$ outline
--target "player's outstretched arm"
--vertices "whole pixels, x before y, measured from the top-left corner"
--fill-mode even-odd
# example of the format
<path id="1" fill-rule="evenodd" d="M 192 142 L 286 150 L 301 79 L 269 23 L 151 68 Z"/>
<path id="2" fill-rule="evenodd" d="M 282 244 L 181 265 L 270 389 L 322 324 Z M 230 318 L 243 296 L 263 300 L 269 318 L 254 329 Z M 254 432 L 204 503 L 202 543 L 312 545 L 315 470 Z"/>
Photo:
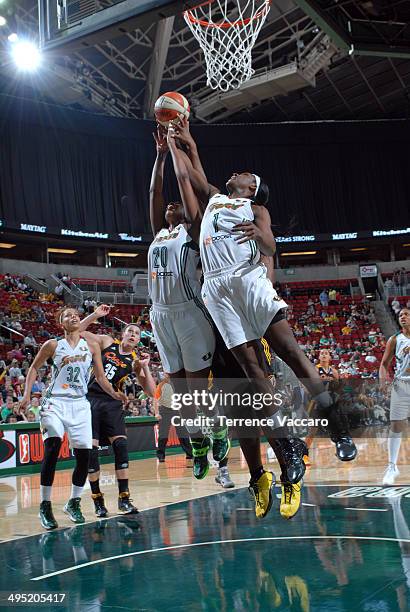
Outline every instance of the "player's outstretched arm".
<path id="1" fill-rule="evenodd" d="M 187 168 L 181 151 L 177 146 L 175 140 L 175 131 L 170 127 L 167 134 L 167 141 L 172 157 L 175 173 L 177 179 L 186 219 L 190 226 L 189 232 L 193 239 L 197 242 L 199 241 L 200 227 L 202 214 L 199 202 L 193 190 Z"/>
<path id="2" fill-rule="evenodd" d="M 150 358 L 149 354 L 143 352 L 138 358 L 134 360 L 133 365 L 133 370 L 137 377 L 139 385 L 141 386 L 145 394 L 154 398 L 156 386 L 153 377 L 149 368 Z"/>
<path id="3" fill-rule="evenodd" d="M 35 357 L 26 377 L 24 392 L 23 397 L 20 403 L 20 407 L 26 409 L 30 403 L 32 387 L 37 378 L 39 370 L 49 358 L 53 357 L 57 346 L 57 340 L 51 339 L 44 343 Z"/>
<path id="4" fill-rule="evenodd" d="M 393 358 L 395 353 L 396 345 L 396 335 L 389 338 L 386 344 L 386 346 L 379 369 L 379 380 L 382 385 L 390 381 L 390 376 L 389 369 Z"/>
<path id="5" fill-rule="evenodd" d="M 127 401 L 125 394 L 119 391 L 116 391 L 106 378 L 105 373 L 103 367 L 101 356 L 101 351 L 99 345 L 95 342 L 88 340 L 87 339 L 87 343 L 93 356 L 93 366 L 95 378 L 101 389 L 109 395 L 114 399 L 122 402 Z"/>
<path id="6" fill-rule="evenodd" d="M 163 179 L 165 162 L 168 152 L 168 147 L 165 130 L 160 126 L 158 126 L 157 132 L 152 133 L 156 144 L 156 159 L 153 167 L 149 192 L 150 216 L 150 222 L 154 237 L 163 226 L 165 204 L 163 196 Z"/>
<path id="7" fill-rule="evenodd" d="M 100 318 L 107 316 L 110 313 L 112 306 L 108 305 L 102 304 L 95 309 L 93 313 L 82 319 L 80 323 L 80 332 L 86 331 L 89 326 L 94 323 Z"/>
<path id="8" fill-rule="evenodd" d="M 178 141 L 187 147 L 188 156 L 190 162 L 187 167 L 192 185 L 196 195 L 201 204 L 207 205 L 210 197 L 219 191 L 219 189 L 209 183 L 200 159 L 196 143 L 190 132 L 189 126 L 189 122 L 186 117 L 183 117 L 178 125 L 175 127 L 176 137 Z"/>

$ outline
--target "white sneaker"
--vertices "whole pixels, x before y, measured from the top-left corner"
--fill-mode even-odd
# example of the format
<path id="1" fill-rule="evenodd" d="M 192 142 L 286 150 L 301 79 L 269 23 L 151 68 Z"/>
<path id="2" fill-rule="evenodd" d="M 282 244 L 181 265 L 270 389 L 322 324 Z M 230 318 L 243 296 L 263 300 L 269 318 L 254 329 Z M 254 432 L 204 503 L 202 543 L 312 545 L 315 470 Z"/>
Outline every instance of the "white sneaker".
<path id="1" fill-rule="evenodd" d="M 394 484 L 395 480 L 400 473 L 396 465 L 392 463 L 389 463 L 385 471 L 383 479 L 383 485 L 387 485 L 389 486 Z"/>

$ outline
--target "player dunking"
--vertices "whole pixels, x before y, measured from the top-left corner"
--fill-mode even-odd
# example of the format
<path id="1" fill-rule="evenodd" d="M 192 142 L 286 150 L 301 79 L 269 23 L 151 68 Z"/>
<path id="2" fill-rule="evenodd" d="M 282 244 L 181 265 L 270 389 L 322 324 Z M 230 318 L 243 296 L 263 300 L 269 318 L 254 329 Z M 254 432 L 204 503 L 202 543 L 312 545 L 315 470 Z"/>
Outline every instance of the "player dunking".
<path id="1" fill-rule="evenodd" d="M 88 472 L 90 484 L 96 515 L 102 518 L 108 514 L 104 502 L 104 498 L 99 485 L 100 468 L 98 454 L 98 444 L 109 442 L 112 446 L 115 459 L 115 468 L 119 492 L 118 497 L 118 510 L 123 513 L 138 513 L 137 509 L 132 503 L 129 490 L 128 449 L 124 415 L 121 403 L 112 399 L 101 386 L 97 379 L 92 376 L 88 390 L 88 398 L 91 404 L 93 442 Z M 106 305 L 101 305 L 91 314 L 82 320 L 80 328 L 83 337 L 98 344 L 101 350 L 102 360 L 106 378 L 110 381 L 115 389 L 122 390 L 123 384 L 133 371 L 136 375 L 139 383 L 147 395 L 153 397 L 155 390 L 155 384 L 149 369 L 149 355 L 144 353 L 138 356 L 136 350 L 140 337 L 140 331 L 137 325 L 130 324 L 125 327 L 122 333 L 121 341 L 116 340 L 109 335 L 99 335 L 86 331 L 89 325 L 93 323 L 110 312 L 110 307 Z"/>
<path id="2" fill-rule="evenodd" d="M 201 225 L 200 250 L 205 279 L 202 294 L 205 303 L 228 348 L 232 351 L 247 376 L 258 388 L 262 388 L 265 374 L 258 361 L 255 344 L 263 335 L 278 356 L 291 368 L 312 394 L 318 405 L 320 417 L 327 419 L 331 438 L 335 442 L 337 456 L 342 460 L 353 460 L 358 452 L 347 430 L 347 421 L 338 409 L 332 396 L 326 390 L 316 370 L 299 347 L 285 316 L 286 303 L 278 297 L 266 275 L 266 268 L 259 263 L 260 253 L 271 256 L 276 252 L 275 240 L 271 231 L 271 219 L 266 207 L 269 195 L 268 187 L 259 176 L 248 172 L 233 175 L 227 182 L 228 195 L 221 194 L 218 189 L 209 185 L 197 156 L 197 169 L 192 163 L 186 164 L 186 158 L 176 145 L 173 130 L 168 130 L 168 138 L 187 219 L 198 219 L 201 214 L 198 199 L 205 209 Z M 250 488 L 254 492 L 258 516 L 264 516 L 272 504 L 272 474 L 264 471 L 262 466 L 253 464 L 250 468 L 251 474 Z M 177 137 L 184 138 L 182 131 L 187 127 L 186 123 L 182 128 L 178 128 Z M 191 179 L 198 196 L 194 194 L 191 184 Z"/>
<path id="3" fill-rule="evenodd" d="M 185 221 L 183 205 L 179 202 L 169 203 L 165 211 L 166 228 L 164 225 L 163 175 L 168 146 L 164 136 L 159 129 L 155 136 L 157 155 L 152 174 L 150 189 L 150 218 L 154 239 L 149 248 L 148 257 L 149 292 L 152 303 L 150 318 L 162 364 L 174 387 L 182 388 L 186 381 L 191 390 L 200 385 L 206 386 L 215 349 L 215 339 L 212 321 L 203 304 L 197 270 L 199 259 L 199 222 L 195 220 L 189 224 Z M 204 479 L 209 469 L 207 454 L 211 446 L 210 437 L 201 434 L 198 428 L 188 426 L 194 459 L 193 472 L 196 479 Z M 214 461 L 221 462 L 227 457 L 230 445 L 226 428 L 218 427 L 212 432 L 212 450 Z M 183 409 L 183 417 L 193 419 L 196 415 L 195 406 Z"/>
<path id="4" fill-rule="evenodd" d="M 105 377 L 101 359 L 101 353 L 98 344 L 90 339 L 86 340 L 80 336 L 80 318 L 77 310 L 72 307 L 63 307 L 57 315 L 57 321 L 64 331 L 64 339 L 49 339 L 41 348 L 29 370 L 26 381 L 24 396 L 21 405 L 25 408 L 29 405 L 32 387 L 41 368 L 47 360 L 51 359 L 53 367 L 52 378 L 43 398 L 40 414 L 40 424 L 44 442 L 44 457 L 41 469 L 41 500 L 39 516 L 42 525 L 47 531 L 59 527 L 52 512 L 51 495 L 56 465 L 64 433 L 66 431 L 75 456 L 76 464 L 72 477 L 72 486 L 71 497 L 63 509 L 74 523 L 84 523 L 84 518 L 81 511 L 80 502 L 81 495 L 87 476 L 89 456 L 92 445 L 91 410 L 86 395 L 90 371 L 93 364 L 95 377 L 104 392 L 116 401 L 124 401 L 125 395 L 115 390 Z"/>
<path id="5" fill-rule="evenodd" d="M 396 365 L 391 394 L 390 417 L 390 434 L 388 440 L 388 464 L 383 479 L 383 485 L 393 485 L 399 473 L 397 466 L 397 461 L 400 449 L 402 436 L 407 427 L 407 421 L 410 415 L 410 309 L 404 307 L 399 313 L 400 332 L 393 336 L 388 340 L 379 370 L 379 379 L 382 386 L 390 381 L 389 368 L 394 356 L 396 360 Z"/>

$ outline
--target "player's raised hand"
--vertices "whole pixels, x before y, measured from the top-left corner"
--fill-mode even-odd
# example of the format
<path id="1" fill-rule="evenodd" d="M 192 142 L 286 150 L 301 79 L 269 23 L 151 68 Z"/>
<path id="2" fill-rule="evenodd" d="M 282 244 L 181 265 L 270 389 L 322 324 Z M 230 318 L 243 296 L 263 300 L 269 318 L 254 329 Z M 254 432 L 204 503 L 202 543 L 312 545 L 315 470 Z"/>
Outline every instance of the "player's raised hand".
<path id="1" fill-rule="evenodd" d="M 108 315 L 113 307 L 112 305 L 101 304 L 101 305 L 96 308 L 94 312 L 95 315 L 99 318 L 103 317 L 108 316 Z"/>
<path id="2" fill-rule="evenodd" d="M 175 126 L 175 137 L 179 143 L 186 145 L 189 147 L 194 143 L 193 139 L 190 133 L 189 125 L 189 121 L 184 115 L 180 120 Z"/>
<path id="3" fill-rule="evenodd" d="M 167 140 L 167 133 L 164 127 L 158 124 L 157 129 L 157 133 L 153 132 L 153 135 L 156 145 L 157 154 L 162 154 L 162 155 L 166 154 L 169 150 Z"/>

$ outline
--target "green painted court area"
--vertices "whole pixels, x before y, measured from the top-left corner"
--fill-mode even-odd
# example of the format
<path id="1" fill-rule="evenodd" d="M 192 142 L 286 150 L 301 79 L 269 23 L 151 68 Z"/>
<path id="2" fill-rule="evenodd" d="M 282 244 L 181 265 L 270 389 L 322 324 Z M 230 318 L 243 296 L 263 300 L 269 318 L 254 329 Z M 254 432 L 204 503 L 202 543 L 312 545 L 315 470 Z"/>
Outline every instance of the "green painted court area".
<path id="1" fill-rule="evenodd" d="M 159 611 L 280 610 L 299 611 L 406 611 L 410 609 L 409 587 L 410 581 L 410 487 L 356 487 L 310 486 L 305 488 L 304 505 L 292 522 L 285 522 L 278 514 L 279 499 L 265 521 L 256 521 L 247 489 L 243 489 L 143 512 L 137 517 L 119 517 L 0 544 L 2 610 L 16 605 L 6 601 L 7 593 L 66 593 L 63 603 L 47 603 L 46 608 L 33 603 L 24 605 L 29 610 L 39 609 L 96 612 L 102 610 Z"/>

